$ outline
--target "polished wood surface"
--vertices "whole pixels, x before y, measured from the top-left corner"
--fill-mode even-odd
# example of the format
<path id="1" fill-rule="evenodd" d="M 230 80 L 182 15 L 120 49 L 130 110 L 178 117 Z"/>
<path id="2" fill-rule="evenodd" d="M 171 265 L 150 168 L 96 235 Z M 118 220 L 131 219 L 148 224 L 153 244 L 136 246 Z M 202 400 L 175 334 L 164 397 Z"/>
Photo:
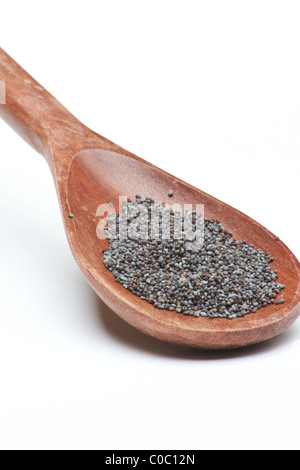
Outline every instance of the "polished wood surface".
<path id="1" fill-rule="evenodd" d="M 278 335 L 293 323 L 300 314 L 300 264 L 288 248 L 264 227 L 235 209 L 141 159 L 92 131 L 82 124 L 0 48 L 0 79 L 6 84 L 6 105 L 0 105 L 0 115 L 11 126 L 31 145 L 47 159 L 55 181 L 67 235 L 72 252 L 81 270 L 96 292 L 113 311 L 130 324 L 147 334 L 168 342 L 205 349 L 221 349 L 236 348 L 263 341 Z M 275 260 L 271 268 L 278 269 L 279 281 L 287 287 L 278 298 L 285 297 L 285 303 L 281 305 L 271 305 L 245 317 L 232 320 L 188 317 L 171 311 L 159 310 L 132 294 L 115 281 L 112 274 L 104 267 L 102 250 L 108 248 L 108 241 L 97 238 L 96 229 L 99 219 L 96 214 L 98 205 L 112 202 L 118 207 L 119 195 L 133 198 L 138 192 L 142 197 L 152 195 L 157 202 L 166 202 L 169 188 L 174 190 L 173 203 L 192 203 L 205 204 L 205 216 L 221 220 L 225 228 L 233 232 L 233 236 L 271 253 Z M 74 214 L 74 218 L 69 218 L 70 213 Z"/>

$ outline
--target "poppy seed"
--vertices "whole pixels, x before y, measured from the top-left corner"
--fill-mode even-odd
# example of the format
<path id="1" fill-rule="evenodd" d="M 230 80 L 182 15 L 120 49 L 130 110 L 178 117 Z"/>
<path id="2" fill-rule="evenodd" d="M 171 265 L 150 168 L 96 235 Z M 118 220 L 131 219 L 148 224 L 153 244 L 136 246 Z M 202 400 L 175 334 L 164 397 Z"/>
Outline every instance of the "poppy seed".
<path id="1" fill-rule="evenodd" d="M 168 238 L 155 237 L 152 231 L 152 209 L 156 206 L 153 197 L 142 199 L 137 194 L 135 202 L 124 203 L 123 210 L 125 215 L 120 214 L 116 216 L 116 231 L 112 236 L 106 227 L 109 241 L 109 249 L 104 251 L 104 264 L 112 273 L 118 283 L 138 297 L 161 310 L 167 310 L 194 317 L 225 318 L 232 320 L 251 314 L 268 305 L 273 304 L 279 305 L 284 303 L 284 299 L 274 301 L 285 286 L 276 282 L 278 277 L 277 269 L 272 271 L 270 264 L 274 259 L 270 253 L 265 253 L 260 249 L 255 249 L 252 244 L 233 238 L 231 232 L 225 230 L 220 221 L 204 219 L 204 245 L 197 251 L 191 251 L 186 247 L 187 235 L 182 228 L 182 238 L 175 238 L 175 212 L 166 209 L 162 203 L 156 227 L 158 234 L 162 227 L 164 216 L 170 221 L 170 233 Z M 135 226 L 136 216 L 131 210 L 140 208 L 142 204 L 147 210 L 148 237 L 144 239 L 130 235 L 130 229 Z M 123 237 L 121 219 L 125 216 L 128 223 L 128 237 Z M 196 224 L 196 212 L 187 213 Z"/>

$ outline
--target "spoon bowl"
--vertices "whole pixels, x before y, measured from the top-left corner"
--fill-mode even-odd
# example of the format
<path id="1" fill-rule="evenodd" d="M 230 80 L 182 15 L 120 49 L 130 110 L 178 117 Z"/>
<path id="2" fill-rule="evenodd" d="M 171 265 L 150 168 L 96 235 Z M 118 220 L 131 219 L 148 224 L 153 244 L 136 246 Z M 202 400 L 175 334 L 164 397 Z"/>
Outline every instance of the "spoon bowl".
<path id="1" fill-rule="evenodd" d="M 287 247 L 265 228 L 247 216 L 218 200 L 134 156 L 128 156 L 121 153 L 94 149 L 80 152 L 73 159 L 68 178 L 67 198 L 69 203 L 68 211 L 74 215 L 73 219 L 66 218 L 67 232 L 72 235 L 73 254 L 79 256 L 81 268 L 98 294 L 112 310 L 125 320 L 140 330 L 155 337 L 171 342 L 188 346 L 209 349 L 220 349 L 240 347 L 266 340 L 284 331 L 299 316 L 299 287 L 300 283 L 299 264 Z M 118 208 L 120 194 L 133 199 L 138 192 L 143 197 L 151 195 L 158 202 L 165 202 L 170 188 L 174 190 L 173 202 L 181 205 L 191 203 L 204 204 L 206 217 L 220 220 L 226 229 L 232 231 L 235 238 L 253 243 L 254 247 L 272 253 L 276 260 L 271 266 L 279 272 L 279 282 L 286 285 L 284 295 L 286 302 L 282 305 L 270 305 L 253 314 L 233 320 L 185 316 L 173 311 L 160 310 L 133 294 L 116 282 L 111 272 L 104 267 L 102 250 L 108 249 L 108 241 L 99 239 L 95 230 L 100 219 L 96 216 L 98 205 L 112 202 Z"/>
<path id="2" fill-rule="evenodd" d="M 0 105 L 0 115 L 10 125 L 48 161 L 56 186 L 67 236 L 74 257 L 86 278 L 96 292 L 110 308 L 128 323 L 147 334 L 165 341 L 186 346 L 207 349 L 225 349 L 242 347 L 269 339 L 281 333 L 294 322 L 300 313 L 300 265 L 293 253 L 268 230 L 241 212 L 139 158 L 84 126 L 0 48 L 0 79 L 6 84 L 6 105 Z M 133 294 L 116 282 L 112 274 L 104 265 L 102 251 L 108 248 L 108 240 L 99 239 L 97 227 L 101 219 L 97 210 L 99 205 L 111 203 L 118 209 L 120 195 L 134 199 L 137 193 L 143 197 L 152 196 L 156 202 L 167 202 L 169 189 L 175 191 L 171 203 L 188 204 L 204 204 L 206 217 L 220 220 L 224 227 L 232 232 L 234 237 L 271 253 L 275 260 L 271 267 L 278 270 L 278 281 L 286 286 L 284 293 L 285 303 L 281 305 L 272 304 L 244 317 L 232 320 L 221 318 L 216 319 L 187 316 L 175 312 L 158 309 Z"/>

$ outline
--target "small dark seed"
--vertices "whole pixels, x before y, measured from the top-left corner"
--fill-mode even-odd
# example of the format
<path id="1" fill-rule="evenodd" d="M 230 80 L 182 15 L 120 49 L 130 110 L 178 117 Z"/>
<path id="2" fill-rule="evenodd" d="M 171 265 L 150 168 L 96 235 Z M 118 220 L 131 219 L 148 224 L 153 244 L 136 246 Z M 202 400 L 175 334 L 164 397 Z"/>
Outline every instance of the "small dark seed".
<path id="1" fill-rule="evenodd" d="M 199 251 L 188 251 L 186 244 L 188 237 L 182 226 L 180 239 L 175 237 L 175 220 L 179 213 L 165 208 L 164 204 L 159 205 L 159 216 L 155 226 L 160 232 L 163 215 L 170 223 L 170 236 L 166 239 L 155 237 L 152 232 L 151 238 L 132 238 L 120 223 L 121 215 L 128 223 L 128 227 L 136 222 L 136 216 L 131 213 L 131 209 L 140 209 L 144 204 L 148 218 L 149 237 L 151 232 L 152 210 L 157 205 L 152 197 L 142 198 L 137 194 L 135 202 L 129 201 L 123 205 L 122 214 L 116 215 L 116 231 L 114 235 L 109 233 L 109 224 L 106 228 L 109 241 L 109 249 L 103 251 L 105 267 L 111 271 L 117 282 L 134 294 L 161 310 L 175 311 L 184 315 L 199 317 L 235 319 L 256 312 L 260 309 L 274 303 L 278 305 L 285 303 L 284 299 L 276 300 L 277 295 L 286 287 L 276 282 L 278 275 L 277 270 L 271 270 L 270 264 L 274 259 L 271 254 L 255 248 L 246 241 L 239 241 L 232 237 L 232 233 L 224 229 L 219 221 L 204 219 L 204 245 Z M 188 213 L 195 226 L 197 214 L 194 210 Z M 169 190 L 169 197 L 173 197 L 173 191 Z M 135 231 L 139 233 L 140 227 Z M 70 214 L 70 219 L 75 216 Z"/>

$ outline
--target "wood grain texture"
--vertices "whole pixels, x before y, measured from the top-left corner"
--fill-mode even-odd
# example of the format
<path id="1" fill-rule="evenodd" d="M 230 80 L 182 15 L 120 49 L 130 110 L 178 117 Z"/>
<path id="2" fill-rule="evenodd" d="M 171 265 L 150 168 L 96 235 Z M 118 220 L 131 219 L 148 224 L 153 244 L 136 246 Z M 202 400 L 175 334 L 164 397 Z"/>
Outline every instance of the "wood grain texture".
<path id="1" fill-rule="evenodd" d="M 130 153 L 84 126 L 0 48 L 0 79 L 6 83 L 6 105 L 0 105 L 0 115 L 29 143 L 47 159 L 55 181 L 68 240 L 75 259 L 87 279 L 97 293 L 111 309 L 127 322 L 145 333 L 165 341 L 192 347 L 211 349 L 224 349 L 240 347 L 264 341 L 281 333 L 294 322 L 300 313 L 300 263 L 287 247 L 265 228 L 244 214 Z M 113 202 L 118 208 L 119 195 L 125 195 L 132 198 L 138 193 L 144 196 L 152 195 L 158 203 L 166 201 L 169 188 L 174 190 L 173 203 L 200 203 L 205 205 L 205 216 L 221 220 L 225 228 L 233 232 L 233 236 L 271 253 L 276 258 L 271 268 L 278 269 L 279 281 L 287 286 L 282 295 L 286 301 L 283 305 L 271 305 L 245 317 L 232 320 L 188 317 L 171 311 L 159 310 L 132 294 L 116 282 L 112 274 L 104 267 L 102 250 L 108 247 L 108 241 L 97 238 L 96 228 L 100 218 L 95 215 L 99 204 Z M 70 212 L 74 214 L 73 220 L 68 217 Z"/>

